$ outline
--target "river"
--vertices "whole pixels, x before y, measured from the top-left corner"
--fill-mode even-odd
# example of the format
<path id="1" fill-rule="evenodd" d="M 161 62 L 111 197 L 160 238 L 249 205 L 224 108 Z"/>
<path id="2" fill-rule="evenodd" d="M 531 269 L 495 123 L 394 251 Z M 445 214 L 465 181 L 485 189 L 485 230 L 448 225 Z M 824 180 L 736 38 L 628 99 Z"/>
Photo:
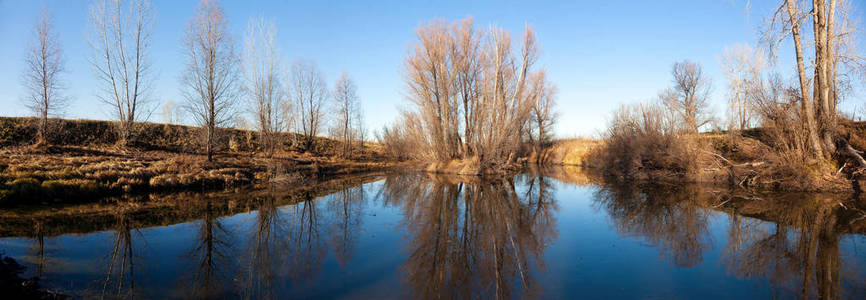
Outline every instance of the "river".
<path id="1" fill-rule="evenodd" d="M 726 298 L 866 298 L 866 215 L 860 201 L 837 195 L 756 193 L 701 186 L 658 187 L 602 183 L 576 170 L 557 169 L 530 172 L 510 178 L 485 179 L 409 173 L 368 175 L 329 184 L 327 188 L 298 191 L 281 187 L 249 188 L 216 193 L 174 193 L 121 204 L 107 201 L 48 209 L 16 208 L 0 217 L 0 253 L 26 267 L 20 277 L 38 277 L 41 287 L 77 298 L 352 298 L 375 299 L 402 298 L 528 298 L 556 299 L 593 298 Z"/>

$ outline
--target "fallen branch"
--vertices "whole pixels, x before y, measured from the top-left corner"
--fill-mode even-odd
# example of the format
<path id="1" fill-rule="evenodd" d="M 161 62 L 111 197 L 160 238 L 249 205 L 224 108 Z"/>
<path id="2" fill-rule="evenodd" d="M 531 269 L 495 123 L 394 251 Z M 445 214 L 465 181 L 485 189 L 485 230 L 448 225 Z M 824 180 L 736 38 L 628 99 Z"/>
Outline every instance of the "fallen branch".
<path id="1" fill-rule="evenodd" d="M 845 150 L 845 153 L 856 161 L 861 169 L 866 169 L 866 160 L 860 154 L 864 152 L 854 149 L 846 139 L 839 138 L 836 145 L 841 144 L 841 148 Z"/>

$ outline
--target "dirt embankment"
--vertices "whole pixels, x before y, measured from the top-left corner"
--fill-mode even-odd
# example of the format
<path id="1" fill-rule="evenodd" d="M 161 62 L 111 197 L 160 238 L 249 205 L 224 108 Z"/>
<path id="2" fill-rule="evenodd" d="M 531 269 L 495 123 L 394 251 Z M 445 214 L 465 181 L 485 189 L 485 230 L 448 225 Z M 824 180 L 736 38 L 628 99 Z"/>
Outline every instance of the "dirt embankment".
<path id="1" fill-rule="evenodd" d="M 272 153 L 262 153 L 255 132 L 232 129 L 221 129 L 218 153 L 210 163 L 200 151 L 198 128 L 187 126 L 141 123 L 129 147 L 117 147 L 112 122 L 83 120 L 54 120 L 56 136 L 51 137 L 52 146 L 31 146 L 36 134 L 30 118 L 0 118 L 0 205 L 24 202 L 46 203 L 64 200 L 86 199 L 107 194 L 193 188 L 224 188 L 264 182 L 289 182 L 301 179 L 365 172 L 400 167 L 406 163 L 386 160 L 379 145 L 372 143 L 356 144 L 351 153 L 340 153 L 341 144 L 333 139 L 317 138 L 315 149 L 304 149 L 291 141 L 297 136 L 284 133 L 281 145 Z"/>

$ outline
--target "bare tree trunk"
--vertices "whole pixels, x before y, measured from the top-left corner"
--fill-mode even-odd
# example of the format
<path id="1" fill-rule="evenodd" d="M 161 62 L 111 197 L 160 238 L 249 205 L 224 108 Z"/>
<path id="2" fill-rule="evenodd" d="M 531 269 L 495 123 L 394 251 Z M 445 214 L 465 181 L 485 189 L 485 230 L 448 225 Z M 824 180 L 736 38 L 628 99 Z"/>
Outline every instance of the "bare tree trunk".
<path id="1" fill-rule="evenodd" d="M 816 126 L 815 117 L 812 100 L 808 92 L 809 86 L 807 82 L 806 73 L 803 58 L 802 47 L 800 35 L 800 22 L 794 6 L 793 0 L 786 0 L 787 9 L 791 25 L 791 30 L 794 42 L 799 80 L 801 91 L 801 106 L 803 118 L 805 118 L 805 122 L 808 139 L 814 155 L 818 157 L 824 157 Z"/>

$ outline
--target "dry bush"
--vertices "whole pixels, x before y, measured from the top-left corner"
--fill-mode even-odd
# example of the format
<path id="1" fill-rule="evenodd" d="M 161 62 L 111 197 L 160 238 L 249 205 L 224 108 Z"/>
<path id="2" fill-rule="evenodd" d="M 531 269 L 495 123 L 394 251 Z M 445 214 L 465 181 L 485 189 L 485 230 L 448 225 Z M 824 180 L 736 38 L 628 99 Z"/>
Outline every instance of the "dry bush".
<path id="1" fill-rule="evenodd" d="M 692 135 L 683 135 L 677 128 L 675 120 L 659 104 L 639 104 L 630 106 L 624 106 L 615 112 L 605 137 L 605 141 L 591 151 L 589 165 L 601 168 L 608 175 L 628 179 L 655 179 L 659 177 L 676 177 L 688 180 L 695 180 L 698 172 L 699 160 L 706 145 Z"/>
<path id="2" fill-rule="evenodd" d="M 417 152 L 413 153 L 412 141 L 410 140 L 406 126 L 407 122 L 403 121 L 394 123 L 393 125 L 384 127 L 377 135 L 377 141 L 381 144 L 386 156 L 393 159 L 402 160 L 413 158 L 418 154 Z"/>
<path id="3" fill-rule="evenodd" d="M 742 134 L 754 137 L 772 148 L 759 160 L 767 164 L 758 171 L 756 182 L 762 185 L 788 190 L 813 190 L 836 186 L 839 180 L 835 174 L 837 172 L 830 162 L 822 159 L 817 159 L 812 155 L 809 138 L 809 133 L 804 122 L 799 105 L 800 101 L 800 93 L 798 89 L 785 86 L 780 78 L 774 75 L 756 84 L 750 92 L 754 102 L 754 106 L 761 121 L 760 129 L 746 131 Z"/>

